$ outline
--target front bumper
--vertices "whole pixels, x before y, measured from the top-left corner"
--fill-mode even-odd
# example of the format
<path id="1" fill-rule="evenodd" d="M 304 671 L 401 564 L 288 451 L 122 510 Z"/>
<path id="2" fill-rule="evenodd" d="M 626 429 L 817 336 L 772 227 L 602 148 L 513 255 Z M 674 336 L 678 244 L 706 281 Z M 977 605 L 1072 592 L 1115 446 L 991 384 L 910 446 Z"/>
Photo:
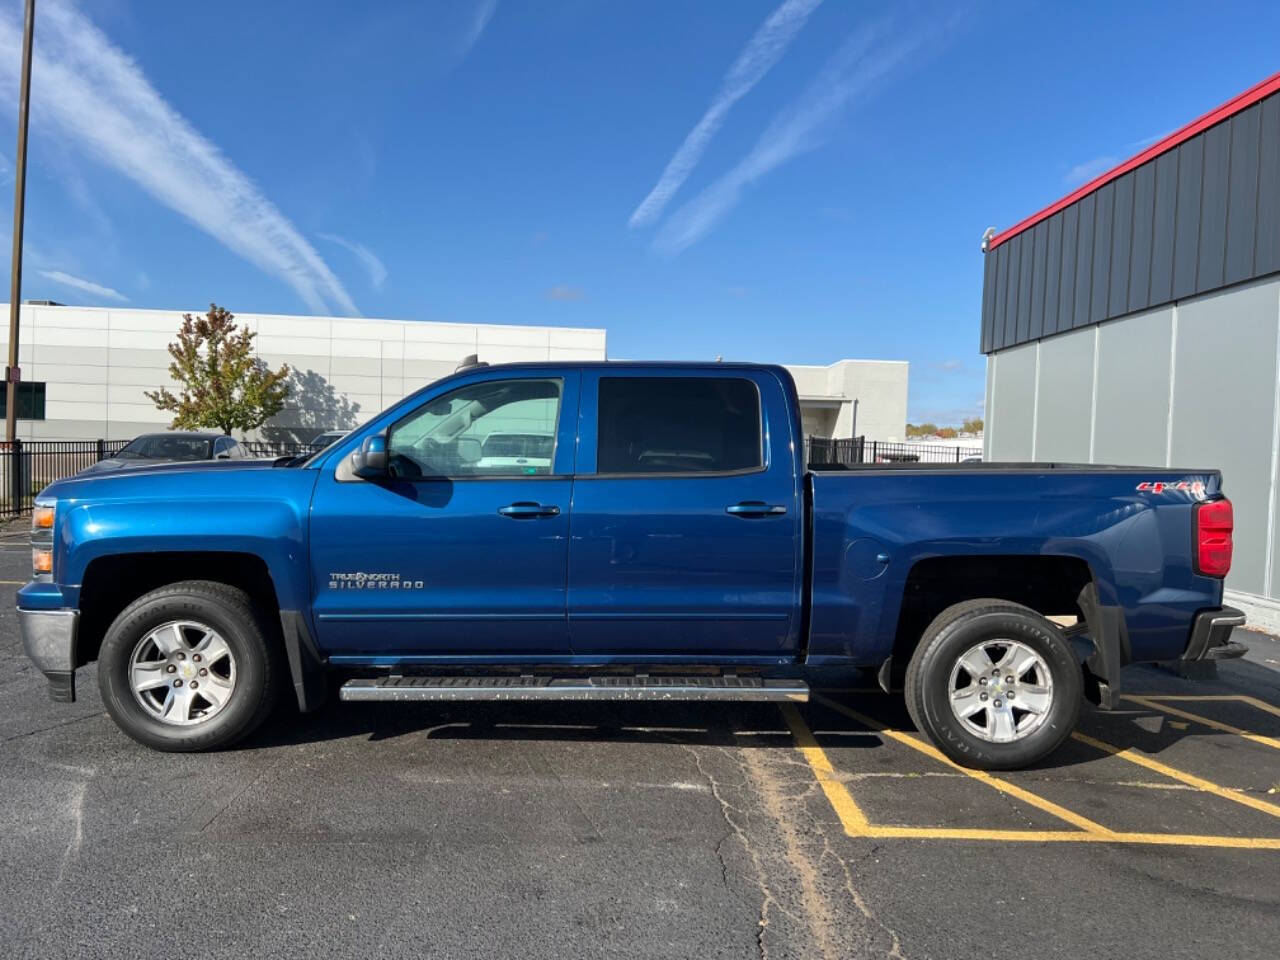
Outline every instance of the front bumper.
<path id="1" fill-rule="evenodd" d="M 79 611 L 74 609 L 34 610 L 18 608 L 17 613 L 20 632 L 27 655 L 48 679 L 51 699 L 61 702 L 75 702 L 75 691 L 76 640 L 78 627 Z"/>
<path id="2" fill-rule="evenodd" d="M 1244 612 L 1234 608 L 1224 607 L 1219 609 L 1203 611 L 1194 620 L 1190 639 L 1181 659 L 1187 661 L 1232 659 L 1243 655 L 1248 650 L 1243 644 L 1230 641 L 1230 637 L 1234 627 L 1245 625 L 1246 619 Z"/>

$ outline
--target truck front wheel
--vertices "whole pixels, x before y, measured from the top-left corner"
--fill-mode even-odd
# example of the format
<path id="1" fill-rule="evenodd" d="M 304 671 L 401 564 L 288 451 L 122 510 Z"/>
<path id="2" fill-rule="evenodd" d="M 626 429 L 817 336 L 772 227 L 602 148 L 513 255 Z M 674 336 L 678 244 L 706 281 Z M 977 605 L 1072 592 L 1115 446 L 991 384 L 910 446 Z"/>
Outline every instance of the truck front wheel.
<path id="1" fill-rule="evenodd" d="M 943 611 L 924 632 L 907 669 L 905 687 L 906 705 L 918 728 L 946 755 L 961 765 L 982 769 L 1018 769 L 1035 763 L 1053 752 L 1072 731 L 1077 721 L 1082 690 L 1082 672 L 1073 649 L 1057 627 L 1032 609 L 1007 601 L 988 599 L 959 603 Z"/>
<path id="2" fill-rule="evenodd" d="M 190 752 L 226 747 L 252 732 L 266 717 L 272 708 L 279 660 L 276 647 L 245 592 L 225 584 L 207 581 L 188 581 L 165 586 L 136 599 L 115 620 L 106 633 L 99 652 L 99 684 L 104 704 L 119 727 L 137 742 L 161 751 Z"/>

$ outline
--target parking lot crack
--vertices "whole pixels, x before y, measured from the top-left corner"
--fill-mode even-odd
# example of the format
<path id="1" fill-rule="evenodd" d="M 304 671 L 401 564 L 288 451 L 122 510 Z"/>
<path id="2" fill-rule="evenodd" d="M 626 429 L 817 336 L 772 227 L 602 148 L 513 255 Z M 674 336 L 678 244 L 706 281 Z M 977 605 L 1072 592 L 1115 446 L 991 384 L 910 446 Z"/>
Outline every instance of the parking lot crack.
<path id="1" fill-rule="evenodd" d="M 749 820 L 749 814 L 726 799 L 724 786 L 704 764 L 697 750 L 691 746 L 680 744 L 692 757 L 699 772 L 706 780 L 713 796 L 719 805 L 722 818 L 728 829 L 716 844 L 714 849 L 720 864 L 722 882 L 728 891 L 733 892 L 728 880 L 730 871 L 724 852 L 724 845 L 732 838 L 736 838 L 751 861 L 755 875 L 755 884 L 761 895 L 755 937 L 755 944 L 760 957 L 764 960 L 769 956 L 765 937 L 770 921 L 770 914 L 774 909 L 799 922 L 799 917 L 779 904 L 768 883 L 762 858 L 743 824 Z M 735 760 L 745 773 L 745 766 L 741 758 L 734 756 Z"/>

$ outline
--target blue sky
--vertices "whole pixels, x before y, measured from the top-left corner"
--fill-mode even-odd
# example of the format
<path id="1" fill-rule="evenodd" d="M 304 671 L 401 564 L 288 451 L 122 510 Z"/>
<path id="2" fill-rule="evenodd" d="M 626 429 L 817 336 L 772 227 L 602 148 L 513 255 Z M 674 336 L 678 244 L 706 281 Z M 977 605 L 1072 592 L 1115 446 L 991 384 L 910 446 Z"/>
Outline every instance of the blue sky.
<path id="1" fill-rule="evenodd" d="M 969 5 L 801 0 L 682 2 L 515 0 L 286 0 L 208 3 L 41 0 L 37 27 L 24 298 L 192 310 L 213 299 L 235 311 L 340 314 L 417 319 L 606 327 L 611 357 L 826 362 L 849 356 L 911 361 L 910 417 L 950 423 L 981 410 L 984 362 L 978 350 L 983 228 L 1009 226 L 1110 165 L 1279 69 L 1280 4 L 973 3 Z M 20 2 L 0 0 L 0 216 L 11 222 Z"/>

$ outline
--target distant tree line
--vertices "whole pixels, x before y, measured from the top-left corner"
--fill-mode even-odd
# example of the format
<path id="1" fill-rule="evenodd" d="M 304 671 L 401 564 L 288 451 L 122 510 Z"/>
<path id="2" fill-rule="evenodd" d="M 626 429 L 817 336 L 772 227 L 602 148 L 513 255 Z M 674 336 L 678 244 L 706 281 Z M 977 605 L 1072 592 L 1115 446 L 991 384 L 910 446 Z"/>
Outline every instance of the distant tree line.
<path id="1" fill-rule="evenodd" d="M 939 427 L 936 423 L 906 424 L 906 435 L 910 438 L 937 437 L 943 439 L 950 439 L 958 437 L 962 433 L 976 434 L 982 432 L 984 428 L 984 422 L 982 418 L 970 418 L 963 421 L 962 427 L 947 426 Z"/>

